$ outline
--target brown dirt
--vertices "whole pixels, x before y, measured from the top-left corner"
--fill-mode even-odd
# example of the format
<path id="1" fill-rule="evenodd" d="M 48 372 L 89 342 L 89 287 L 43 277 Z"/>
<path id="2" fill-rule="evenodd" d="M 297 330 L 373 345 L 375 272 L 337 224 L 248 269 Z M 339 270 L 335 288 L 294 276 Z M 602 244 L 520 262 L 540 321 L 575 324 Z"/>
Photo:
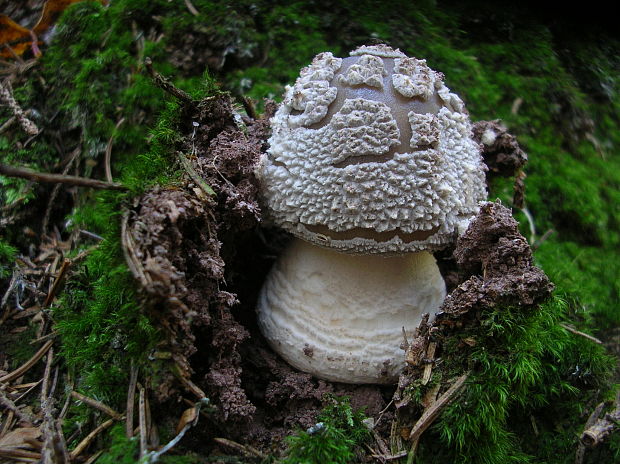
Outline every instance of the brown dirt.
<path id="1" fill-rule="evenodd" d="M 275 109 L 274 104 L 267 104 L 268 113 L 259 119 L 243 118 L 244 128 L 235 125 L 230 99 L 224 95 L 189 105 L 185 110 L 187 125 L 178 151 L 188 155 L 194 170 L 217 194 L 211 197 L 189 176 L 175 189 L 154 189 L 139 199 L 131 213 L 128 226 L 139 268 L 149 279 L 141 281 L 151 311 L 167 335 L 166 349 L 170 351 L 185 380 L 192 380 L 210 399 L 216 410 L 209 417 L 212 424 L 207 428 L 218 432 L 192 432 L 197 440 L 201 434 L 224 436 L 266 450 L 293 430 L 312 426 L 325 403 L 325 393 L 350 396 L 353 407 L 364 407 L 367 414 L 376 418 L 389 402 L 396 387 L 339 384 L 316 379 L 291 367 L 270 350 L 257 329 L 254 310 L 256 298 L 266 272 L 287 238 L 282 232 L 258 229 L 261 219 L 258 201 L 258 186 L 253 170 L 259 156 L 267 147 L 268 119 Z M 538 303 L 550 293 L 552 286 L 544 274 L 532 264 L 531 252 L 508 209 L 496 203 L 487 203 L 458 244 L 452 257 L 448 251 L 438 257 L 451 291 L 435 323 L 421 328 L 419 336 L 410 346 L 410 353 L 417 345 L 420 358 L 425 354 L 431 331 L 440 331 L 468 313 L 501 304 L 526 306 Z M 187 385 L 171 375 L 157 387 L 156 400 L 163 402 L 182 394 Z M 420 375 L 423 362 L 404 373 L 394 398 L 399 400 L 403 386 Z M 389 411 L 384 415 L 376 429 L 387 436 L 395 412 Z"/>

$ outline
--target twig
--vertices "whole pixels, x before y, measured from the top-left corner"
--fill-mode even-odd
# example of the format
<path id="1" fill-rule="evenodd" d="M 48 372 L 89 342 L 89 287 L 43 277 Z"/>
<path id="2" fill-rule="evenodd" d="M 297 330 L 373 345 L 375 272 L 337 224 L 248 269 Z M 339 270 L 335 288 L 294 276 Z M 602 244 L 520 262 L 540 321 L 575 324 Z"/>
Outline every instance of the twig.
<path id="1" fill-rule="evenodd" d="M 251 98 L 250 98 L 246 96 L 242 96 L 241 100 L 246 113 L 251 119 L 256 120 L 258 119 L 258 117 L 255 106 Z"/>
<path id="2" fill-rule="evenodd" d="M 266 456 L 258 450 L 248 445 L 243 445 L 228 439 L 224 438 L 213 438 L 214 441 L 222 445 L 236 450 L 241 452 L 247 456 L 252 456 L 264 459 Z"/>
<path id="3" fill-rule="evenodd" d="M 49 380 L 51 372 L 51 367 L 53 359 L 53 346 L 49 351 L 47 355 L 46 367 L 44 373 L 41 392 L 41 407 L 43 414 L 43 423 L 41 427 L 41 431 L 44 439 L 41 452 L 42 454 L 42 464 L 52 464 L 57 461 L 56 450 L 56 427 L 53 415 L 53 398 L 48 394 Z"/>
<path id="4" fill-rule="evenodd" d="M 38 172 L 28 168 L 15 167 L 3 164 L 0 164 L 0 174 L 5 176 L 23 178 L 36 182 L 59 183 L 78 186 L 88 187 L 98 189 L 120 190 L 124 191 L 129 190 L 125 186 L 115 183 L 110 183 L 103 181 L 88 178 L 58 174 L 44 173 Z"/>
<path id="5" fill-rule="evenodd" d="M 144 458 L 147 452 L 147 441 L 146 418 L 146 407 L 145 388 L 140 385 L 139 396 L 139 416 L 140 438 L 140 459 Z"/>
<path id="6" fill-rule="evenodd" d="M 56 184 L 53 189 L 48 201 L 48 202 L 41 228 L 43 234 L 47 233 L 47 229 L 53 205 L 60 190 L 62 184 Z M 69 161 L 66 164 L 62 172 L 62 175 L 67 175 L 73 164 L 82 152 L 79 145 L 70 155 Z"/>
<path id="7" fill-rule="evenodd" d="M 72 461 L 76 459 L 90 444 L 96 437 L 100 433 L 111 426 L 114 422 L 114 419 L 109 419 L 97 427 L 92 431 L 78 444 L 74 450 L 70 452 L 70 458 Z"/>
<path id="8" fill-rule="evenodd" d="M 51 347 L 53 343 L 53 340 L 50 340 L 37 351 L 33 357 L 24 364 L 12 372 L 0 378 L 0 383 L 8 382 L 23 375 L 26 372 L 35 364 L 40 360 Z"/>
<path id="9" fill-rule="evenodd" d="M 407 451 L 403 451 L 399 453 L 394 455 L 377 455 L 375 454 L 371 455 L 373 458 L 378 459 L 383 461 L 387 461 L 396 460 L 406 457 L 408 453 Z"/>
<path id="10" fill-rule="evenodd" d="M 43 379 L 40 379 L 39 381 L 35 383 L 17 398 L 16 398 L 15 402 L 18 403 L 19 403 L 20 400 L 26 396 L 33 390 L 41 383 L 42 383 Z"/>
<path id="11" fill-rule="evenodd" d="M 426 385 L 429 381 L 431 377 L 437 343 L 435 342 L 430 342 L 427 348 L 426 355 L 426 364 L 424 368 L 422 379 L 422 385 Z"/>
<path id="12" fill-rule="evenodd" d="M 121 224 L 121 242 L 126 263 L 135 278 L 139 280 L 143 287 L 149 287 L 152 282 L 149 276 L 144 271 L 141 262 L 136 256 L 134 243 L 128 228 L 129 211 L 127 209 L 123 214 Z"/>
<path id="13" fill-rule="evenodd" d="M 27 451 L 25 450 L 5 448 L 0 448 L 0 457 L 7 458 L 19 459 L 20 461 L 33 462 L 37 461 L 41 459 L 41 454 L 36 452 Z"/>
<path id="14" fill-rule="evenodd" d="M 70 454 L 67 448 L 66 442 L 62 428 L 62 421 L 63 420 L 59 419 L 55 421 L 56 428 L 57 446 L 62 456 L 61 462 L 66 463 L 70 463 Z"/>
<path id="15" fill-rule="evenodd" d="M 19 420 L 30 424 L 34 424 L 34 420 L 30 415 L 22 411 L 17 407 L 13 401 L 6 396 L 3 390 L 0 390 L 0 405 L 12 412 L 17 416 Z"/>
<path id="16" fill-rule="evenodd" d="M 105 450 L 100 450 L 97 452 L 86 461 L 85 460 L 84 464 L 92 464 L 97 461 L 98 458 L 103 454 Z"/>
<path id="17" fill-rule="evenodd" d="M 132 359 L 131 363 L 130 374 L 130 380 L 127 397 L 126 420 L 126 434 L 127 438 L 131 438 L 133 435 L 133 421 L 135 398 L 135 393 L 138 375 L 138 371 Z"/>
<path id="18" fill-rule="evenodd" d="M 572 333 L 580 336 L 585 338 L 598 344 L 603 344 L 603 342 L 597 338 L 593 336 L 580 331 L 569 325 L 564 323 L 560 323 L 559 325 L 568 331 Z"/>
<path id="19" fill-rule="evenodd" d="M 92 398 L 86 396 L 76 391 L 71 391 L 71 396 L 76 399 L 98 410 L 103 412 L 116 420 L 122 420 L 122 415 L 114 410 L 110 407 Z"/>
<path id="20" fill-rule="evenodd" d="M 71 261 L 68 259 L 64 259 L 63 263 L 57 277 L 54 282 L 43 304 L 43 308 L 47 308 L 51 304 L 62 281 L 69 268 L 71 265 Z"/>
<path id="21" fill-rule="evenodd" d="M 116 132 L 124 122 L 126 118 L 122 117 L 117 123 L 114 129 L 113 133 L 108 140 L 105 151 L 104 163 L 105 167 L 106 179 L 108 182 L 113 183 L 113 179 L 111 169 L 111 158 L 112 148 L 114 137 Z"/>
<path id="22" fill-rule="evenodd" d="M 469 374 L 467 373 L 457 379 L 457 381 L 444 393 L 437 400 L 431 407 L 426 410 L 412 429 L 409 436 L 410 441 L 417 440 L 421 435 L 434 421 L 438 417 L 442 410 L 456 398 L 456 395 L 467 379 Z"/>
<path id="23" fill-rule="evenodd" d="M 198 11 L 191 2 L 190 0 L 185 0 L 185 4 L 192 15 L 197 16 L 199 16 L 199 12 Z"/>
<path id="24" fill-rule="evenodd" d="M 600 415 L 606 403 L 601 402 L 590 415 L 584 427 L 584 432 L 590 428 L 596 422 Z M 576 453 L 575 464 L 582 464 L 585 456 L 586 445 L 580 440 Z"/>
<path id="25" fill-rule="evenodd" d="M 580 439 L 582 443 L 589 447 L 593 447 L 603 442 L 606 436 L 612 433 L 614 429 L 620 425 L 620 391 L 618 391 L 614 410 L 606 414 L 602 418 L 598 418 L 594 423 L 587 426 L 582 434 Z"/>
<path id="26" fill-rule="evenodd" d="M 188 159 L 186 158 L 184 154 L 179 152 L 178 154 L 178 158 L 182 165 L 185 170 L 190 177 L 207 195 L 214 196 L 216 195 L 215 191 L 205 182 L 195 170 Z"/>
<path id="27" fill-rule="evenodd" d="M 23 130 L 29 135 L 34 136 L 38 134 L 39 130 L 35 124 L 29 119 L 27 117 L 23 109 L 19 105 L 13 96 L 12 88 L 9 81 L 5 81 L 4 83 L 0 82 L 0 101 L 1 101 L 10 108 L 16 118 L 19 122 Z"/>
<path id="28" fill-rule="evenodd" d="M 182 90 L 176 87 L 167 79 L 153 69 L 153 64 L 151 59 L 148 56 L 144 61 L 147 70 L 156 85 L 176 98 L 180 100 L 185 103 L 193 104 L 193 98 L 188 94 Z"/>
<path id="29" fill-rule="evenodd" d="M 197 424 L 199 417 L 199 413 L 202 405 L 210 403 L 209 402 L 208 398 L 204 398 L 193 405 L 194 409 L 193 414 L 194 418 L 186 423 L 183 427 L 171 441 L 159 450 L 147 453 L 144 460 L 147 463 L 154 463 L 158 461 L 160 457 L 174 447 L 182 438 L 189 429 Z"/>
<path id="30" fill-rule="evenodd" d="M 531 246 L 532 251 L 536 251 L 544 242 L 556 232 L 554 229 L 548 229 L 539 239 L 534 242 Z"/>
<path id="31" fill-rule="evenodd" d="M 2 427 L 2 429 L 0 429 L 0 438 L 4 437 L 12 426 L 13 420 L 15 415 L 14 411 L 9 409 L 6 419 Z"/>
<path id="32" fill-rule="evenodd" d="M 46 365 L 43 378 L 41 393 L 40 398 L 42 404 L 47 400 L 48 396 L 49 384 L 49 379 L 51 372 L 51 366 L 53 359 L 53 347 L 50 347 L 48 354 L 47 353 Z"/>

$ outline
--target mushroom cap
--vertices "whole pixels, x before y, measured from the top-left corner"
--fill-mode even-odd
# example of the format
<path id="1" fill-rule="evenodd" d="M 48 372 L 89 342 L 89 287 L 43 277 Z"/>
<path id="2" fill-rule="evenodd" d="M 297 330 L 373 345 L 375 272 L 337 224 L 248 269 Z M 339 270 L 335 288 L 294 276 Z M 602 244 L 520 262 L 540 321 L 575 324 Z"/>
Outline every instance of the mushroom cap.
<path id="1" fill-rule="evenodd" d="M 344 252 L 393 254 L 442 248 L 463 232 L 485 198 L 485 168 L 478 144 L 473 140 L 470 121 L 461 99 L 443 84 L 443 75 L 430 69 L 424 60 L 409 57 L 385 45 L 359 47 L 343 60 L 328 52 L 317 55 L 309 66 L 303 69 L 294 85 L 287 87 L 283 102 L 271 121 L 272 132 L 267 153 L 261 158 L 257 171 L 262 187 L 262 198 L 268 220 L 307 241 Z"/>

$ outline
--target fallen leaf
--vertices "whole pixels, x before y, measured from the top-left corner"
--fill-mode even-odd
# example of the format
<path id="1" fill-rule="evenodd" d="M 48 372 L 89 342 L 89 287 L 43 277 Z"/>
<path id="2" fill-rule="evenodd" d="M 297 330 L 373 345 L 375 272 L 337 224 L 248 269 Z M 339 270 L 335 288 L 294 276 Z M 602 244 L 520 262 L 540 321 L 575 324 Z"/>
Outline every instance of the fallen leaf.
<path id="1" fill-rule="evenodd" d="M 31 43 L 31 38 L 30 31 L 16 23 L 6 15 L 0 15 L 0 45 L 2 45 L 2 49 L 0 51 L 0 56 L 7 58 L 13 58 L 13 53 L 18 56 L 24 53 L 26 49 L 28 49 Z"/>
<path id="2" fill-rule="evenodd" d="M 57 20 L 67 7 L 73 4 L 85 0 L 48 0 L 44 5 L 41 15 L 37 23 L 32 30 L 23 27 L 15 22 L 6 15 L 0 15 L 0 56 L 4 58 L 13 58 L 16 56 L 21 56 L 28 48 L 32 49 L 33 54 L 37 57 L 42 56 L 39 47 L 40 42 L 37 37 L 47 31 Z M 97 0 L 104 5 L 108 4 L 108 0 Z"/>
<path id="3" fill-rule="evenodd" d="M 24 427 L 22 428 L 18 428 L 9 432 L 0 439 L 0 447 L 15 447 L 36 450 L 41 450 L 42 444 L 38 439 L 41 437 L 41 433 L 38 427 Z"/>
<path id="4" fill-rule="evenodd" d="M 177 436 L 188 424 L 192 423 L 196 420 L 198 412 L 197 413 L 196 407 L 192 407 L 185 410 L 182 415 L 177 426 L 176 431 Z"/>

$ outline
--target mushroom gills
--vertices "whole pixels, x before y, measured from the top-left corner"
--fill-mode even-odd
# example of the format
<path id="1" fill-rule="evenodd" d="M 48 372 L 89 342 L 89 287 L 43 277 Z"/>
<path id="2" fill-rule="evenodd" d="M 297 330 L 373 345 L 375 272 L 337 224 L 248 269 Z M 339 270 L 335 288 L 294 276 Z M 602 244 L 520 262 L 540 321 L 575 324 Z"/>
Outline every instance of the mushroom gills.
<path id="1" fill-rule="evenodd" d="M 395 382 L 404 366 L 404 352 L 400 347 L 403 341 L 403 328 L 410 339 L 426 312 L 433 317 L 446 295 L 445 284 L 432 254 L 424 251 L 395 256 L 345 254 L 315 246 L 299 239 L 294 239 L 286 251 L 273 266 L 261 291 L 257 308 L 259 326 L 272 348 L 294 367 L 323 379 L 340 382 L 389 384 Z"/>

